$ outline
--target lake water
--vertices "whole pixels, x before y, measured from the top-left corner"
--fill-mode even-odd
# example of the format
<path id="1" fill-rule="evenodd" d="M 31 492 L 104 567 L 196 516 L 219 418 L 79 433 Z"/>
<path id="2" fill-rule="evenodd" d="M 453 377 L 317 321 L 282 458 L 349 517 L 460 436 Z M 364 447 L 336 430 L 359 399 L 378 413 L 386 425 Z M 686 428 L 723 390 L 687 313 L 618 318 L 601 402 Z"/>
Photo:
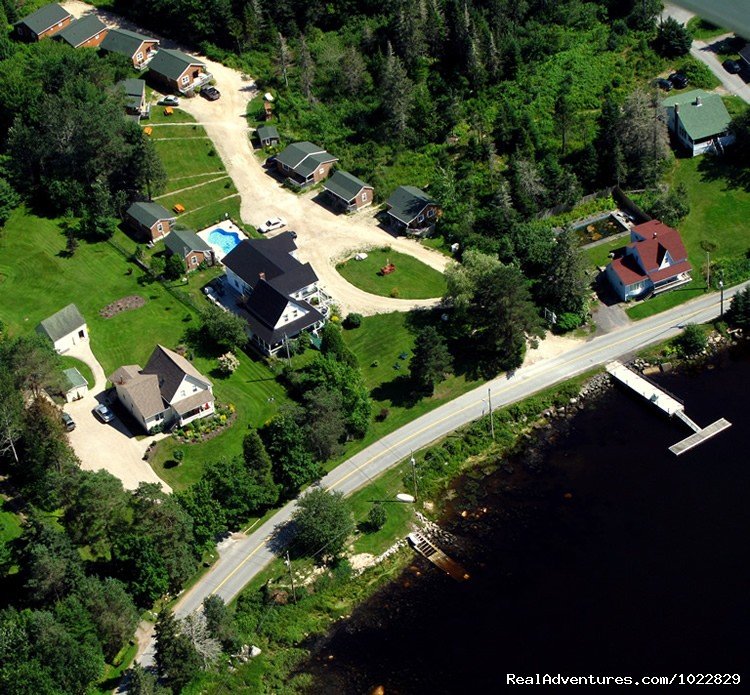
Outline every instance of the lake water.
<path id="1" fill-rule="evenodd" d="M 690 433 L 682 424 L 670 421 L 646 403 L 615 387 L 590 408 L 579 414 L 542 454 L 526 457 L 488 478 L 467 477 L 459 485 L 460 500 L 447 512 L 444 526 L 469 541 L 463 550 L 452 551 L 473 575 L 467 583 L 456 583 L 417 557 L 409 569 L 341 624 L 306 669 L 314 674 L 316 693 L 365 693 L 380 685 L 389 693 L 486 693 L 505 688 L 506 674 L 562 673 L 642 676 L 681 673 L 742 673 L 746 683 L 750 605 L 750 566 L 748 544 L 750 525 L 750 457 L 746 449 L 750 420 L 750 358 L 725 356 L 712 369 L 693 374 L 660 376 L 657 380 L 685 400 L 687 413 L 702 426 L 725 416 L 734 427 L 677 459 L 666 448 Z"/>

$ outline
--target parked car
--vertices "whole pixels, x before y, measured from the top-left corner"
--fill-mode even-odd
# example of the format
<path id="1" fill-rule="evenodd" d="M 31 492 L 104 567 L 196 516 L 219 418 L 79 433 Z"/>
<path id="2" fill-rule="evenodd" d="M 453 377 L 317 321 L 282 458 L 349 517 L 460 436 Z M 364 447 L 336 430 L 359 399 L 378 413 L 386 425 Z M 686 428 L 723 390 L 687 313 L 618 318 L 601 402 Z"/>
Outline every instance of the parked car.
<path id="1" fill-rule="evenodd" d="M 728 59 L 723 62 L 723 66 L 726 71 L 731 74 L 737 74 L 741 72 L 742 68 L 741 64 L 737 61 L 730 59 Z"/>
<path id="2" fill-rule="evenodd" d="M 169 106 L 179 106 L 179 97 L 172 95 L 168 95 L 157 101 L 158 105 Z"/>
<path id="3" fill-rule="evenodd" d="M 652 83 L 657 87 L 667 92 L 672 91 L 672 86 L 671 82 L 667 79 L 663 78 L 658 78 Z"/>
<path id="4" fill-rule="evenodd" d="M 218 100 L 221 96 L 219 90 L 212 86 L 204 86 L 200 92 L 201 96 L 210 101 Z"/>
<path id="5" fill-rule="evenodd" d="M 63 424 L 66 430 L 70 432 L 76 428 L 76 424 L 72 417 L 68 414 L 62 411 L 61 417 Z"/>
<path id="6" fill-rule="evenodd" d="M 280 217 L 275 217 L 269 219 L 261 225 L 259 226 L 258 231 L 263 234 L 285 227 L 287 223 L 286 220 Z"/>
<path id="7" fill-rule="evenodd" d="M 100 404 L 95 407 L 93 411 L 96 416 L 104 423 L 108 423 L 115 419 L 115 415 L 105 404 Z"/>
<path id="8" fill-rule="evenodd" d="M 679 89 L 684 89 L 688 84 L 688 80 L 687 76 L 682 73 L 674 73 L 668 78 L 674 88 Z"/>

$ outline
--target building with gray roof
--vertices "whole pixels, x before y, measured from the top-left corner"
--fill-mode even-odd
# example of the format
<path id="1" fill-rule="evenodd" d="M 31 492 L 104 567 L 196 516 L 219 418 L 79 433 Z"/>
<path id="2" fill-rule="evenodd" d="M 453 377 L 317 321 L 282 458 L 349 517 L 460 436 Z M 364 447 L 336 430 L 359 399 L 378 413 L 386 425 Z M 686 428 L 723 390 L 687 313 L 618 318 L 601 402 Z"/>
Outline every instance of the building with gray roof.
<path id="1" fill-rule="evenodd" d="M 323 186 L 328 193 L 333 205 L 348 212 L 353 211 L 371 204 L 373 200 L 374 191 L 373 187 L 346 171 L 338 170 L 333 173 L 330 178 L 325 181 Z"/>
<path id="2" fill-rule="evenodd" d="M 15 32 L 19 38 L 30 41 L 38 41 L 46 37 L 56 34 L 72 22 L 72 15 L 58 4 L 50 3 L 42 7 L 15 23 Z"/>
<path id="3" fill-rule="evenodd" d="M 276 156 L 277 171 L 288 180 L 299 187 L 304 187 L 318 183 L 326 178 L 334 164 L 338 159 L 323 149 L 307 141 L 290 144 Z"/>
<path id="4" fill-rule="evenodd" d="M 76 305 L 71 303 L 49 317 L 42 320 L 36 330 L 41 334 L 46 336 L 52 341 L 54 349 L 61 354 L 66 352 L 79 343 L 88 342 L 89 338 L 86 322 Z"/>

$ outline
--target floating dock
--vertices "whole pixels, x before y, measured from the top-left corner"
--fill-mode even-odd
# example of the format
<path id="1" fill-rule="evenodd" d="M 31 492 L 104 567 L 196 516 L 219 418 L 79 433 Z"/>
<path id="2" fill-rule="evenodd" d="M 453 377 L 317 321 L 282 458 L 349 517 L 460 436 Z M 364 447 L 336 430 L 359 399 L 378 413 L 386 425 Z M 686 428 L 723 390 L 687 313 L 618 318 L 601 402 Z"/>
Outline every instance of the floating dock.
<path id="1" fill-rule="evenodd" d="M 463 581 L 468 580 L 470 576 L 463 567 L 449 557 L 427 539 L 418 532 L 413 532 L 408 535 L 408 539 L 416 551 L 457 581 Z"/>
<path id="2" fill-rule="evenodd" d="M 730 422 L 722 418 L 708 426 L 703 428 L 687 416 L 682 402 L 639 374 L 628 368 L 619 361 L 615 361 L 606 365 L 606 371 L 613 377 L 649 401 L 671 417 L 675 417 L 683 422 L 693 430 L 693 434 L 670 447 L 669 450 L 676 455 L 681 455 L 731 426 Z"/>

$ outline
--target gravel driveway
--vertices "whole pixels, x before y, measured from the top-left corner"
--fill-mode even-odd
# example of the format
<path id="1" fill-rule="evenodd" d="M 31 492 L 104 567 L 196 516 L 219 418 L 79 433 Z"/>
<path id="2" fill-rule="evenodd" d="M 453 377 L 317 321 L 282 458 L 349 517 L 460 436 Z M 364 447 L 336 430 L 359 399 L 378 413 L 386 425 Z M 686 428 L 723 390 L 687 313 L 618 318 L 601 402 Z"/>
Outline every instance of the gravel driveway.
<path id="1" fill-rule="evenodd" d="M 359 290 L 342 278 L 335 269 L 336 262 L 359 250 L 389 245 L 395 250 L 412 256 L 442 272 L 450 261 L 446 256 L 423 246 L 419 242 L 402 237 L 396 238 L 378 227 L 373 210 L 365 210 L 351 216 L 337 215 L 313 201 L 313 193 L 297 195 L 282 187 L 278 181 L 266 173 L 251 147 L 245 114 L 247 104 L 255 93 L 240 72 L 201 56 L 222 95 L 218 101 L 210 102 L 201 98 L 181 99 L 181 107 L 203 125 L 219 154 L 241 197 L 241 214 L 243 222 L 256 226 L 266 219 L 276 216 L 284 217 L 289 223 L 288 229 L 296 230 L 299 260 L 310 262 L 319 277 L 321 285 L 346 314 L 352 311 L 367 315 L 435 306 L 440 299 L 410 300 L 376 296 Z M 107 24 L 136 30 L 160 38 L 152 31 L 139 27 L 112 13 L 98 10 L 78 0 L 70 0 L 61 4 L 75 17 L 94 12 Z M 187 49 L 168 39 L 161 39 L 163 47 Z"/>

